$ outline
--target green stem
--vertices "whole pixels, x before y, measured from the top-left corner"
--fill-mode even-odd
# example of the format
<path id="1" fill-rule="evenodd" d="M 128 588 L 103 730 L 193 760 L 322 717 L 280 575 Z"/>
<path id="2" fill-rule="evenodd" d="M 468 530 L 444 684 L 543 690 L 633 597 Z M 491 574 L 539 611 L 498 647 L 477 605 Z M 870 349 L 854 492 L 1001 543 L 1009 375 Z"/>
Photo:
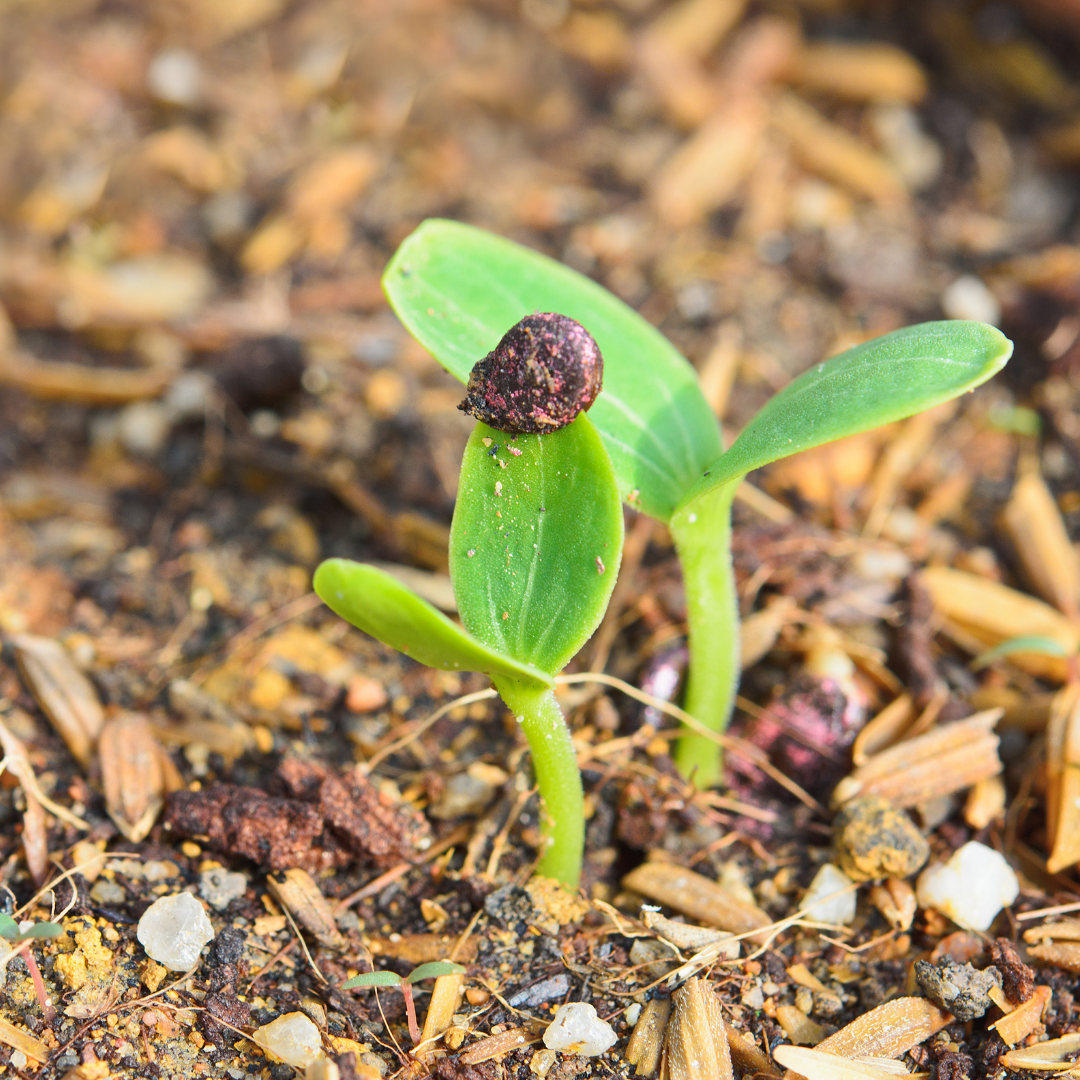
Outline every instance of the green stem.
<path id="1" fill-rule="evenodd" d="M 539 791 L 544 804 L 545 820 L 542 832 L 546 845 L 537 873 L 554 878 L 568 888 L 576 889 L 579 881 L 584 847 L 584 796 L 576 755 L 564 717 L 552 691 L 547 689 L 539 690 L 505 678 L 493 679 L 494 686 L 520 723 L 530 747 Z"/>
<path id="2" fill-rule="evenodd" d="M 669 525 L 682 566 L 688 609 L 690 665 L 684 708 L 712 730 L 722 733 L 730 719 L 740 675 L 738 607 L 731 559 L 731 504 L 741 477 L 699 497 L 677 510 Z M 676 748 L 675 761 L 681 772 L 702 789 L 718 783 L 722 775 L 722 748 L 704 737 L 684 730 Z"/>

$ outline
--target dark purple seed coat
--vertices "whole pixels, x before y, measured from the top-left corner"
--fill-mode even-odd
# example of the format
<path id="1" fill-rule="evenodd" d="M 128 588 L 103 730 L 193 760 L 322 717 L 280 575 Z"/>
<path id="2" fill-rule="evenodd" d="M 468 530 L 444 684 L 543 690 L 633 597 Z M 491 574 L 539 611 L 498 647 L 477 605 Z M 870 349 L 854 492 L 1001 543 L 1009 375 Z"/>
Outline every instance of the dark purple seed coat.
<path id="1" fill-rule="evenodd" d="M 523 318 L 504 335 L 496 348 L 472 367 L 466 398 L 458 407 L 492 427 L 508 433 L 546 433 L 561 429 L 594 403 L 602 387 L 603 358 L 594 339 L 580 323 L 556 313 L 539 313 Z"/>

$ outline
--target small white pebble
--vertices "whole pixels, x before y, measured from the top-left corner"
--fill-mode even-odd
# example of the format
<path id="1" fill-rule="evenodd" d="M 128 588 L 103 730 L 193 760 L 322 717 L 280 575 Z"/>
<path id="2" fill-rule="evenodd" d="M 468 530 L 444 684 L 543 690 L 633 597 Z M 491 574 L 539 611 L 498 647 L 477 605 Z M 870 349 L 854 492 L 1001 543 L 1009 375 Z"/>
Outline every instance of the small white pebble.
<path id="1" fill-rule="evenodd" d="M 941 306 L 946 316 L 950 319 L 972 320 L 996 325 L 1001 315 L 1000 305 L 993 294 L 980 278 L 966 273 L 953 281 L 944 291 L 941 297 Z"/>
<path id="2" fill-rule="evenodd" d="M 591 1004 L 576 1002 L 561 1006 L 543 1036 L 544 1045 L 549 1049 L 582 1056 L 599 1056 L 616 1043 L 617 1037 L 611 1025 L 598 1017 L 596 1010 Z"/>
<path id="3" fill-rule="evenodd" d="M 312 1020 L 300 1011 L 281 1015 L 270 1023 L 256 1029 L 252 1034 L 253 1041 L 262 1048 L 269 1051 L 283 1062 L 296 1068 L 305 1068 L 312 1062 L 322 1055 L 322 1045 L 319 1030 Z"/>
<path id="4" fill-rule="evenodd" d="M 137 938 L 151 958 L 173 971 L 188 971 L 196 965 L 203 948 L 214 936 L 213 927 L 201 904 L 190 892 L 180 893 L 162 897 L 153 903 L 140 918 L 137 929 Z"/>
<path id="5" fill-rule="evenodd" d="M 624 1015 L 625 1022 L 631 1027 L 635 1026 L 640 1016 L 642 1009 L 642 1005 L 637 1002 L 628 1008 Z"/>
<path id="6" fill-rule="evenodd" d="M 930 864 L 919 877 L 916 892 L 920 906 L 938 910 L 966 930 L 983 931 L 988 929 L 999 912 L 1015 900 L 1019 892 L 1019 883 L 1015 873 L 999 852 L 972 840 L 956 851 L 946 864 Z"/>
<path id="7" fill-rule="evenodd" d="M 837 867 L 829 862 L 819 868 L 799 907 L 807 910 L 806 917 L 814 921 L 842 925 L 851 924 L 856 912 L 856 895 L 851 879 Z"/>
<path id="8" fill-rule="evenodd" d="M 222 868 L 214 868 L 203 871 L 200 875 L 199 895 L 217 910 L 224 910 L 232 900 L 244 895 L 248 885 L 248 876 L 240 872 L 229 872 Z"/>
<path id="9" fill-rule="evenodd" d="M 148 67 L 147 76 L 148 86 L 155 97 L 167 103 L 189 107 L 197 105 L 202 97 L 203 74 L 198 57 L 189 50 L 174 48 L 164 50 L 155 56 Z"/>

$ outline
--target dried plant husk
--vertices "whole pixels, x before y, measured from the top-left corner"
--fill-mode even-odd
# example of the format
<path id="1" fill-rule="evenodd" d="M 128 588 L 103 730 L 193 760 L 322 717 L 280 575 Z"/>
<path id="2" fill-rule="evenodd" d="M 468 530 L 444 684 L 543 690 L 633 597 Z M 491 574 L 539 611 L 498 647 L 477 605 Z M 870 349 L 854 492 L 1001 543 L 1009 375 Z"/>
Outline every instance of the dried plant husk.
<path id="1" fill-rule="evenodd" d="M 893 929 L 904 931 L 909 929 L 917 909 L 917 900 L 915 892 L 909 883 L 901 878 L 893 877 L 871 887 L 869 898 L 871 902 L 881 913 Z"/>
<path id="2" fill-rule="evenodd" d="M 1066 527 L 1055 499 L 1036 469 L 1028 467 L 1018 478 L 1002 516 L 1002 521 L 1034 590 L 1068 617 L 1075 619 L 1080 615 L 1080 560 L 1070 540 Z"/>
<path id="3" fill-rule="evenodd" d="M 460 992 L 464 982 L 464 974 L 452 973 L 438 976 L 435 980 L 418 1047 L 414 1051 L 414 1055 L 420 1062 L 432 1060 L 436 1054 L 434 1043 L 451 1027 L 453 1016 L 459 1005 Z"/>
<path id="4" fill-rule="evenodd" d="M 673 1013 L 668 1025 L 661 1068 L 661 1080 L 732 1080 L 733 1075 L 729 1046 L 719 1000 L 705 978 L 691 978 L 672 995 Z"/>
<path id="5" fill-rule="evenodd" d="M 855 766 L 861 766 L 874 755 L 883 751 L 898 742 L 916 718 L 916 711 L 912 697 L 907 693 L 902 693 L 879 712 L 861 729 L 852 746 L 852 758 Z"/>
<path id="6" fill-rule="evenodd" d="M 808 1080 L 893 1080 L 898 1074 L 876 1061 L 843 1057 L 819 1049 L 781 1044 L 773 1049 L 774 1060 Z"/>
<path id="7" fill-rule="evenodd" d="M 644 863 L 624 877 L 622 886 L 698 920 L 737 934 L 750 933 L 771 925 L 772 921 L 764 911 L 733 896 L 731 892 L 712 880 L 678 865 L 658 861 Z M 754 934 L 752 939 L 761 942 L 766 935 Z"/>
<path id="8" fill-rule="evenodd" d="M 920 572 L 919 581 L 929 593 L 938 612 L 978 642 L 979 649 L 989 648 L 1016 637 L 1047 637 L 1057 641 L 1065 656 L 1075 652 L 1080 644 L 1080 623 L 1067 617 L 1047 603 L 976 574 L 944 567 L 932 567 Z M 1010 653 L 1009 660 L 1031 674 L 1064 682 L 1067 677 L 1067 666 L 1064 658 L 1040 653 Z"/>
<path id="9" fill-rule="evenodd" d="M 911 739 L 903 741 L 869 759 L 838 784 L 833 795 L 833 805 L 841 805 L 856 796 L 876 795 L 888 800 L 897 807 L 906 808 L 970 787 L 982 780 L 1000 773 L 1002 765 L 998 755 L 998 738 L 991 730 L 1002 715 L 1002 710 L 996 709 L 980 713 L 961 721 L 943 726 Z"/>
<path id="10" fill-rule="evenodd" d="M 524 1028 L 516 1027 L 480 1040 L 460 1054 L 460 1060 L 467 1065 L 473 1065 L 505 1056 L 510 1051 L 529 1043 L 529 1038 Z"/>
<path id="11" fill-rule="evenodd" d="M 824 1040 L 818 1045 L 817 1050 L 846 1057 L 871 1057 L 898 1058 L 940 1030 L 953 1020 L 952 1014 L 923 998 L 915 997 L 902 997 L 886 1002 L 860 1017 Z"/>
<path id="12" fill-rule="evenodd" d="M 1023 935 L 1026 943 L 1033 944 L 1047 940 L 1080 941 L 1080 918 L 1070 918 L 1040 925 L 1026 930 Z"/>
<path id="13" fill-rule="evenodd" d="M 182 780 L 171 759 L 155 737 L 147 719 L 140 714 L 128 713 L 109 721 L 101 731 L 98 750 L 107 811 L 119 830 L 129 841 L 136 842 L 147 836 L 164 804 L 165 794 L 183 788 Z"/>
<path id="14" fill-rule="evenodd" d="M 16 660 L 28 688 L 75 758 L 84 769 L 88 769 L 92 761 L 96 744 L 104 723 L 104 712 L 92 683 L 75 665 L 70 656 L 60 643 L 50 638 L 19 634 L 12 642 Z"/>
<path id="15" fill-rule="evenodd" d="M 1056 873 L 1080 861 L 1080 683 L 1069 683 L 1057 694 L 1052 702 L 1046 737 L 1047 788 L 1046 799 L 1048 830 L 1052 843 L 1052 850 L 1047 862 L 1047 871 Z"/>
<path id="16" fill-rule="evenodd" d="M 1043 1013 L 1049 1003 L 1052 992 L 1050 987 L 1044 985 L 1036 986 L 1032 997 L 1001 1018 L 992 1027 L 1007 1045 L 1012 1046 L 1028 1036 L 1040 1022 Z"/>
<path id="17" fill-rule="evenodd" d="M 624 1051 L 624 1058 L 630 1065 L 635 1067 L 635 1075 L 641 1077 L 649 1077 L 655 1074 L 660 1063 L 665 1033 L 671 1012 L 671 1000 L 664 998 L 655 998 L 645 1003 L 643 1007 Z"/>
<path id="18" fill-rule="evenodd" d="M 1080 1033 L 1074 1033 L 1054 1040 L 1038 1043 L 1034 1046 L 1009 1051 L 1001 1059 L 1001 1063 L 1006 1069 L 1045 1072 L 1060 1072 L 1074 1069 L 1077 1063 L 1072 1057 L 1080 1051 Z"/>
<path id="19" fill-rule="evenodd" d="M 319 943 L 333 949 L 340 949 L 346 943 L 335 922 L 332 908 L 315 881 L 307 871 L 299 868 L 290 868 L 279 878 L 267 876 L 267 888 L 275 900 L 290 912 L 297 922 L 312 934 Z"/>
<path id="20" fill-rule="evenodd" d="M 1080 943 L 1066 941 L 1064 942 L 1054 942 L 1029 947 L 1028 952 L 1029 957 L 1068 971 L 1080 972 Z"/>

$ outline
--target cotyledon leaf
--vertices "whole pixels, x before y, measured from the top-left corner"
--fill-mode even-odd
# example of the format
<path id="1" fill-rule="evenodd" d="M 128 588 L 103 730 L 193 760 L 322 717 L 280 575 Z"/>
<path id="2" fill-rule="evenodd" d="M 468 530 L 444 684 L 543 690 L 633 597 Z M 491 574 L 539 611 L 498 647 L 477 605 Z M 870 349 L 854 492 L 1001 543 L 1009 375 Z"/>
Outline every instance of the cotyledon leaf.
<path id="1" fill-rule="evenodd" d="M 604 359 L 603 391 L 588 413 L 603 439 L 615 471 L 620 496 L 637 508 L 664 521 L 721 450 L 719 426 L 700 390 L 694 370 L 667 339 L 629 307 L 594 281 L 536 252 L 472 226 L 441 219 L 427 220 L 405 240 L 385 270 L 383 285 L 392 307 L 412 334 L 454 375 L 465 383 L 474 364 L 496 346 L 504 333 L 525 316 L 538 311 L 557 312 L 579 321 L 596 340 Z"/>
<path id="2" fill-rule="evenodd" d="M 425 665 L 445 670 L 475 671 L 512 678 L 540 689 L 553 685 L 549 675 L 483 644 L 386 572 L 366 564 L 335 558 L 323 562 L 315 572 L 313 586 L 320 598 L 336 613 L 356 627 Z"/>
<path id="3" fill-rule="evenodd" d="M 925 323 L 903 328 L 855 347 L 815 365 L 773 397 L 754 417 L 726 452 L 716 459 L 682 505 L 688 505 L 695 498 L 771 462 L 809 448 L 902 419 L 975 388 L 998 372 L 1011 356 L 1013 345 L 996 327 L 960 319 Z"/>
<path id="4" fill-rule="evenodd" d="M 623 515 L 612 467 L 596 429 L 583 414 L 570 425 L 550 434 L 509 436 L 479 422 L 465 449 L 450 540 L 450 570 L 463 623 L 474 636 L 518 660 L 555 675 L 587 640 L 602 618 L 618 573 L 623 537 Z"/>

